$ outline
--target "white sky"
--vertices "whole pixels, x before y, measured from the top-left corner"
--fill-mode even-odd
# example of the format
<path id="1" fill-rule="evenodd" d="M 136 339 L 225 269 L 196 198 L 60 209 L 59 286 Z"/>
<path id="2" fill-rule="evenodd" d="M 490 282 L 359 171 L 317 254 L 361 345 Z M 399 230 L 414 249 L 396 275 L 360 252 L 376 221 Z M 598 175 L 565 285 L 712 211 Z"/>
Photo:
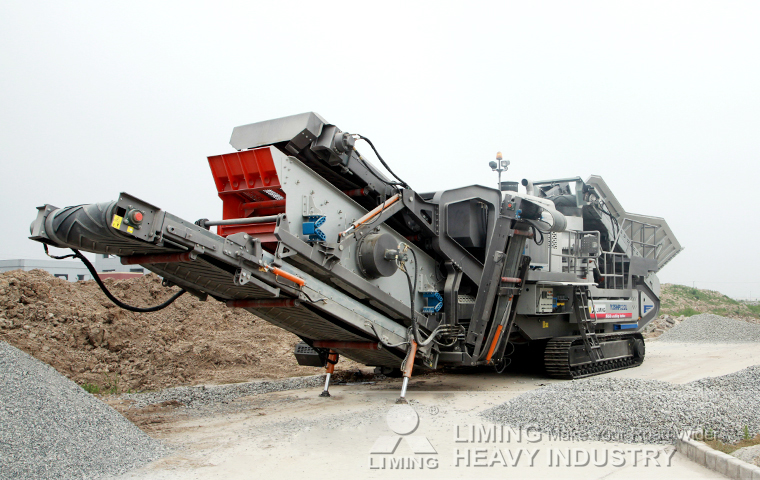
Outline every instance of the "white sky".
<path id="1" fill-rule="evenodd" d="M 487 165 L 499 149 L 513 162 L 506 179 L 602 175 L 627 211 L 664 217 L 686 249 L 660 272 L 661 281 L 697 285 L 741 298 L 760 296 L 757 210 L 760 148 L 760 2 L 388 2 L 44 2 L 4 0 L 0 6 L 0 258 L 44 258 L 40 245 L 27 239 L 38 204 L 63 206 L 113 200 L 124 190 L 189 220 L 222 215 L 205 156 L 233 151 L 228 142 L 233 126 L 314 110 L 344 130 L 369 136 L 393 169 L 419 192 L 475 184 L 495 185 L 496 178 Z"/>

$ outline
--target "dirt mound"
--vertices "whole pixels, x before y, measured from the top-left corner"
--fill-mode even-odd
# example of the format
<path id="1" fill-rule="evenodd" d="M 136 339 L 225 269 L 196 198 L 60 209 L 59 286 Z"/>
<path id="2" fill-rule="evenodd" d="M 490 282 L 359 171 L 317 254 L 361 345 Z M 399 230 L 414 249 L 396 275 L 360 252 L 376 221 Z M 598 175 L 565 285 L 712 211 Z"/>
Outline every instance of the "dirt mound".
<path id="1" fill-rule="evenodd" d="M 760 322 L 760 307 L 750 302 L 737 301 L 717 291 L 699 289 L 677 284 L 663 284 L 661 292 L 661 313 L 671 315 L 675 317 L 682 316 L 691 316 L 701 313 L 710 313 L 722 316 L 741 319 L 755 323 Z"/>
<path id="2" fill-rule="evenodd" d="M 166 309 L 153 313 L 133 313 L 118 308 L 109 301 L 93 281 L 70 283 L 41 270 L 26 272 L 18 270 L 0 274 L 0 339 L 51 365 L 58 371 L 79 384 L 89 384 L 103 393 L 125 392 L 204 383 L 225 383 L 323 373 L 321 368 L 300 367 L 292 354 L 294 345 L 300 341 L 296 336 L 257 318 L 245 310 L 232 309 L 210 298 L 204 303 L 187 293 Z M 124 280 L 105 280 L 106 285 L 117 297 L 131 305 L 150 306 L 163 301 L 178 289 L 163 287 L 158 276 L 151 274 L 139 278 Z M 358 364 L 342 359 L 336 370 L 356 369 Z"/>

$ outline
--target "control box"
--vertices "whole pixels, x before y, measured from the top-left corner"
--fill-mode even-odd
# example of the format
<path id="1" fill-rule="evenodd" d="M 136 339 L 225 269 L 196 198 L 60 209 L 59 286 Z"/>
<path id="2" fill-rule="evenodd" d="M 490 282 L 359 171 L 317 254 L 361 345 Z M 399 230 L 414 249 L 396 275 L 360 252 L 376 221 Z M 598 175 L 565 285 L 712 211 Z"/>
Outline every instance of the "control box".
<path id="1" fill-rule="evenodd" d="M 549 288 L 543 287 L 544 288 L 539 288 L 537 302 L 537 313 L 553 313 L 554 307 L 553 288 Z"/>

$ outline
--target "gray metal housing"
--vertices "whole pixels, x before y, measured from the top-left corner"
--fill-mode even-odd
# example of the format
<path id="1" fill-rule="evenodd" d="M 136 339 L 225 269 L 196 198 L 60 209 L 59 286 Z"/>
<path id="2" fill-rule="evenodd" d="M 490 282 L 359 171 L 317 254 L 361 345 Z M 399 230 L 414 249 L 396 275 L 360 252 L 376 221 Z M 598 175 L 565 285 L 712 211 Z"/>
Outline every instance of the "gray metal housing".
<path id="1" fill-rule="evenodd" d="M 590 373 L 589 364 L 622 369 L 644 358 L 636 333 L 659 311 L 659 283 L 655 274 L 682 249 L 664 219 L 626 213 L 601 177 L 524 181 L 527 193 L 503 192 L 477 185 L 422 194 L 385 175 L 358 152 L 355 138 L 313 112 L 278 119 L 235 127 L 230 143 L 238 151 L 253 149 L 270 155 L 284 196 L 280 213 L 261 214 L 257 208 L 246 218 L 191 222 L 123 192 L 115 202 L 60 208 L 44 205 L 32 226 L 32 239 L 54 246 L 127 257 L 191 252 L 192 261 L 145 261 L 144 267 L 198 296 L 229 302 L 246 301 L 248 311 L 301 337 L 306 342 L 380 342 L 379 350 L 337 346 L 334 351 L 365 364 L 390 368 L 400 366 L 412 343 L 417 344 L 415 363 L 428 368 L 506 363 L 509 343 L 547 346 L 547 369 L 565 369 L 574 376 Z M 273 225 L 266 239 L 253 230 L 222 236 L 210 231 L 207 225 Z M 144 218 L 139 226 L 122 220 L 131 211 L 140 211 Z M 569 365 L 554 365 L 554 351 Z M 313 232 L 318 219 L 321 238 Z M 277 303 L 264 300 L 298 300 Z"/>

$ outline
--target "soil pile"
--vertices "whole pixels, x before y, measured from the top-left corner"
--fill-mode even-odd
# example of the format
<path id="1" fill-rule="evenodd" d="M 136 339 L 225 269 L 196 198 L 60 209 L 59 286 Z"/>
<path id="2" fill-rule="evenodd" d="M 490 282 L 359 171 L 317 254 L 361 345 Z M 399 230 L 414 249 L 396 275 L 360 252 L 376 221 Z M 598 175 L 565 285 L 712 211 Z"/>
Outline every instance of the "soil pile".
<path id="1" fill-rule="evenodd" d="M 324 369 L 298 366 L 293 355 L 293 348 L 300 340 L 294 335 L 270 324 L 241 309 L 232 309 L 213 299 L 202 302 L 187 293 L 166 309 L 153 313 L 133 313 L 118 308 L 109 301 L 93 281 L 71 283 L 41 270 L 0 273 L 0 339 L 47 363 L 76 383 L 90 385 L 101 393 L 118 393 L 204 383 L 225 383 L 318 374 Z M 163 302 L 178 289 L 163 287 L 158 276 L 150 274 L 143 277 L 125 280 L 105 280 L 106 285 L 117 298 L 136 306 L 151 306 Z M 335 370 L 356 370 L 358 364 L 342 359 Z"/>

